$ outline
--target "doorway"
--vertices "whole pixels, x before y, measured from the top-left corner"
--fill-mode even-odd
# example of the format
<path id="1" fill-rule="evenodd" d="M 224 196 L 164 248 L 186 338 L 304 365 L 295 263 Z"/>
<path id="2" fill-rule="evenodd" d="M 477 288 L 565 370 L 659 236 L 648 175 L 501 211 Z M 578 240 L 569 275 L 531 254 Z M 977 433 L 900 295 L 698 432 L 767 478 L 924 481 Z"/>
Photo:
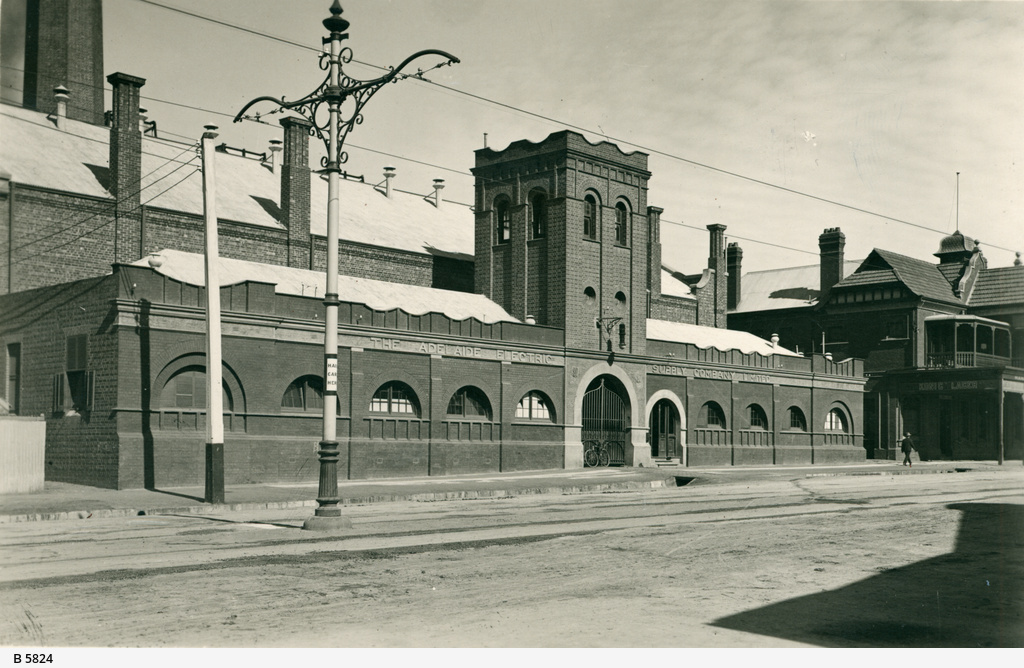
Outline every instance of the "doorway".
<path id="1" fill-rule="evenodd" d="M 625 451 L 630 438 L 630 407 L 625 389 L 619 380 L 612 376 L 600 376 L 590 383 L 583 399 L 582 416 L 582 440 L 586 449 L 592 447 L 607 451 L 607 460 L 610 465 L 623 465 L 625 461 Z"/>
<path id="2" fill-rule="evenodd" d="M 679 440 L 679 414 L 673 402 L 667 399 L 662 399 L 656 403 L 652 411 L 650 422 L 651 428 L 651 457 L 672 459 L 681 457 L 681 450 Z"/>

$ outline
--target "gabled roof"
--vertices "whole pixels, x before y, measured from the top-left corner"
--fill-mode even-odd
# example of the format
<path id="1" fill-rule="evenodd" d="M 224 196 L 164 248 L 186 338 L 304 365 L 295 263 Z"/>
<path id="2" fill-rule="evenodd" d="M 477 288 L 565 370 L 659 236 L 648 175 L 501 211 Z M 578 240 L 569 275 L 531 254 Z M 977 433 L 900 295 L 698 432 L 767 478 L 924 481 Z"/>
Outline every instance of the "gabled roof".
<path id="1" fill-rule="evenodd" d="M 647 339 L 692 344 L 699 348 L 714 348 L 721 351 L 737 350 L 746 354 L 757 353 L 765 356 L 778 355 L 801 357 L 803 356 L 780 346 L 773 346 L 770 342 L 747 332 L 709 327 L 651 319 L 647 319 Z"/>
<path id="2" fill-rule="evenodd" d="M 906 287 L 912 292 L 923 298 L 953 303 L 962 303 L 955 295 L 951 285 L 939 270 L 937 265 L 886 250 L 876 248 L 869 255 L 854 274 L 868 273 L 870 278 L 880 278 L 891 272 Z M 836 289 L 851 286 L 867 285 L 862 278 L 854 279 L 858 282 L 849 283 L 845 278 L 835 286 Z"/>
<path id="3" fill-rule="evenodd" d="M 4 103 L 0 108 L 0 171 L 6 171 L 13 182 L 108 199 L 110 129 L 68 119 L 66 131 L 58 130 L 45 114 Z M 444 254 L 471 260 L 474 252 L 474 218 L 469 208 L 449 201 L 437 208 L 422 196 L 394 190 L 391 200 L 370 184 L 341 179 L 340 240 L 427 254 Z M 217 180 L 217 218 L 280 230 L 280 177 L 258 160 L 217 151 L 214 158 Z M 144 136 L 142 142 L 142 202 L 150 206 L 203 215 L 202 181 L 197 154 L 185 144 Z M 326 236 L 327 182 L 315 173 L 311 175 L 310 219 L 311 233 Z"/>
<path id="4" fill-rule="evenodd" d="M 519 322 L 501 307 L 482 295 L 338 275 L 338 294 L 341 301 L 363 304 L 374 310 L 386 311 L 397 308 L 415 316 L 433 312 L 441 313 L 455 320 L 462 320 L 472 317 L 486 323 L 502 321 Z M 326 275 L 322 272 L 220 257 L 218 264 L 220 285 L 226 286 L 249 281 L 274 284 L 276 293 L 303 296 L 323 296 L 326 289 Z M 169 249 L 158 252 L 164 261 L 156 271 L 172 279 L 197 286 L 205 286 L 205 262 L 204 255 Z M 149 266 L 147 257 L 131 264 L 138 266 Z"/>
<path id="5" fill-rule="evenodd" d="M 983 270 L 979 276 L 970 297 L 969 304 L 972 307 L 995 306 L 1013 304 L 1024 304 L 1024 265 L 1013 266 Z"/>
<path id="6" fill-rule="evenodd" d="M 741 313 L 780 309 L 805 307 L 816 303 L 820 294 L 820 265 L 803 266 L 744 273 L 741 279 L 741 299 L 736 308 L 729 312 Z M 844 261 L 844 275 L 849 275 L 859 266 L 860 261 Z"/>

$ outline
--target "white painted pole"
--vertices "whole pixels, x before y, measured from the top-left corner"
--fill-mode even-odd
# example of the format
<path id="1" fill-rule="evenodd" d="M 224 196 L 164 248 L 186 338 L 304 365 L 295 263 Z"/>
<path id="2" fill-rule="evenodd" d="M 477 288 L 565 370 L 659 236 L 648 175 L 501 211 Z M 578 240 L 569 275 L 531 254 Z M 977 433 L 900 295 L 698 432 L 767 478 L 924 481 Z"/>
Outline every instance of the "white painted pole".
<path id="1" fill-rule="evenodd" d="M 205 236 L 205 269 L 207 334 L 206 345 L 207 371 L 206 376 L 207 411 L 206 450 L 206 503 L 224 503 L 223 424 L 221 322 L 218 237 L 216 208 L 215 151 L 213 142 L 217 135 L 215 126 L 207 126 L 201 141 Z"/>

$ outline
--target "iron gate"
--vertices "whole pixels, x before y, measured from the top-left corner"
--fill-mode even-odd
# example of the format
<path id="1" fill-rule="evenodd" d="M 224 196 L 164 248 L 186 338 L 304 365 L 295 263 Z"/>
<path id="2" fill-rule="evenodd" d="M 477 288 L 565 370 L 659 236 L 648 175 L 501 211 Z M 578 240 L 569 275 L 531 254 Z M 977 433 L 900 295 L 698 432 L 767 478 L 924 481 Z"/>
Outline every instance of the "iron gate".
<path id="1" fill-rule="evenodd" d="M 586 392 L 583 400 L 582 423 L 582 440 L 585 445 L 596 444 L 607 449 L 609 457 L 609 464 L 621 466 L 625 463 L 625 447 L 629 437 L 630 417 L 629 406 L 619 393 L 605 384 L 605 378 L 600 378 L 595 386 Z"/>

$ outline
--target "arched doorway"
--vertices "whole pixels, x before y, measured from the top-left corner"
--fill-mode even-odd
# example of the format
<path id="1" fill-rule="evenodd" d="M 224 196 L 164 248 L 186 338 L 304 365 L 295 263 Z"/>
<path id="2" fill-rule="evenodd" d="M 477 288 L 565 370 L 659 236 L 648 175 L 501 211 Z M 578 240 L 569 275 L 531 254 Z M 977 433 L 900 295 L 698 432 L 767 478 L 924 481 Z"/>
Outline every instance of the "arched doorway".
<path id="1" fill-rule="evenodd" d="M 614 465 L 623 465 L 625 461 L 626 446 L 630 444 L 630 406 L 627 393 L 621 382 L 613 376 L 603 374 L 592 381 L 583 397 L 582 418 L 582 439 L 585 451 L 590 448 L 597 448 L 603 452 L 607 452 L 607 457 L 602 457 L 599 462 Z"/>
<path id="2" fill-rule="evenodd" d="M 679 436 L 679 413 L 672 401 L 668 399 L 662 399 L 656 403 L 652 410 L 650 419 L 651 445 L 651 457 L 672 459 L 681 457 L 681 448 Z"/>

